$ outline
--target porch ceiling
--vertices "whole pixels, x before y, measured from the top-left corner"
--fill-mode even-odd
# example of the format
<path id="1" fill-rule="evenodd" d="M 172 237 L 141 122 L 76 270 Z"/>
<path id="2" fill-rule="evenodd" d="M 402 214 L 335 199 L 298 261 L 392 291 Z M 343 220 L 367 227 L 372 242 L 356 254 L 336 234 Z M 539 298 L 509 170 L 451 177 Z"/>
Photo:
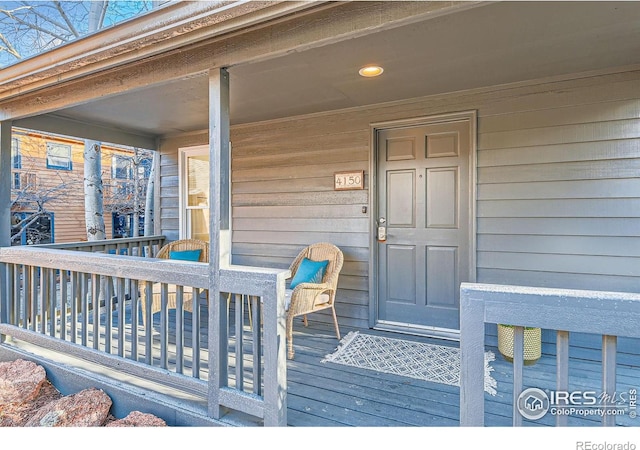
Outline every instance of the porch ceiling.
<path id="1" fill-rule="evenodd" d="M 231 124 L 237 124 L 363 105 L 586 71 L 638 64 L 640 60 L 640 1 L 614 2 L 607 1 L 569 2 L 543 1 L 539 2 L 496 2 L 369 35 L 264 61 L 231 67 Z M 100 98 L 91 102 L 50 113 L 49 119 L 69 119 L 74 123 L 89 123 L 135 135 L 152 137 L 207 129 L 208 79 L 204 74 L 151 86 L 123 94 Z M 366 80 L 358 75 L 358 69 L 369 62 L 384 66 L 384 75 Z"/>

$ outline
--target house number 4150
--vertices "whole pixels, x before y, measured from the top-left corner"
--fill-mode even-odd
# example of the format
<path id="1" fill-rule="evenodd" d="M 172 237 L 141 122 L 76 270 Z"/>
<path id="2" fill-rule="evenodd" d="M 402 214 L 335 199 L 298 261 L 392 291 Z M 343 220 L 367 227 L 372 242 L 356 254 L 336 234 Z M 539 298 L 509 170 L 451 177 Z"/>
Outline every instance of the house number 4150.
<path id="1" fill-rule="evenodd" d="M 336 172 L 334 175 L 334 190 L 339 190 L 364 189 L 364 171 L 350 171 L 346 172 Z"/>

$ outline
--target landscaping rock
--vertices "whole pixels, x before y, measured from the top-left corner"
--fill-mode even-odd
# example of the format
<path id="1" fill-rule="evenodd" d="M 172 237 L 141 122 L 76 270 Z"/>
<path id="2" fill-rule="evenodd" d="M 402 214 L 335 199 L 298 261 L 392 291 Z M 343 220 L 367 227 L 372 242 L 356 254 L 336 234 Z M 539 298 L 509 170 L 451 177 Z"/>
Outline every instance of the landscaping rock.
<path id="1" fill-rule="evenodd" d="M 118 419 L 108 423 L 104 426 L 109 427 L 163 427 L 167 426 L 165 421 L 151 414 L 144 413 L 137 411 L 133 411 L 126 417 L 122 419 Z"/>
<path id="2" fill-rule="evenodd" d="M 19 359 L 12 362 L 0 363 L 0 427 L 156 427 L 167 426 L 165 421 L 151 414 L 135 411 L 122 419 L 117 419 L 109 413 L 113 401 L 104 391 L 96 389 L 87 389 L 72 395 L 64 396 L 55 388 L 47 378 L 43 367 L 29 361 Z"/>
<path id="3" fill-rule="evenodd" d="M 42 385 L 47 381 L 44 368 L 32 362 L 21 359 L 11 362 L 0 363 L 0 407 L 7 405 L 19 405 L 32 400 L 36 398 Z"/>
<path id="4" fill-rule="evenodd" d="M 46 404 L 63 396 L 47 379 L 44 369 L 32 362 L 20 360 L 7 363 L 0 363 L 0 427 L 22 427 L 35 413 L 39 409 Z"/>
<path id="5" fill-rule="evenodd" d="M 92 388 L 83 390 L 78 393 L 67 396 L 49 403 L 38 410 L 34 416 L 25 423 L 25 426 L 42 427 L 94 427 L 103 426 L 108 416 L 112 403 L 111 398 L 101 390 Z"/>

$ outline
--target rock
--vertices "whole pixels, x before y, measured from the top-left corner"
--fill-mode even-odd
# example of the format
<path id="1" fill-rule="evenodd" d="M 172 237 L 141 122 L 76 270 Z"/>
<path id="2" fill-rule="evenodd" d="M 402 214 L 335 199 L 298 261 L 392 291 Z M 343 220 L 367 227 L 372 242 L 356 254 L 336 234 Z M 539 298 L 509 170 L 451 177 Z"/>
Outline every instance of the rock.
<path id="1" fill-rule="evenodd" d="M 117 419 L 106 424 L 105 427 L 163 427 L 167 426 L 165 421 L 151 414 L 144 413 L 137 411 L 133 411 L 126 417 L 122 419 Z"/>
<path id="2" fill-rule="evenodd" d="M 43 367 L 29 361 L 19 359 L 15 361 L 11 362 L 0 363 L 0 407 L 7 405 L 19 405 L 30 401 L 36 398 L 42 385 L 46 382 L 46 373 Z"/>
<path id="3" fill-rule="evenodd" d="M 93 388 L 90 388 L 54 401 L 40 408 L 34 416 L 26 422 L 24 426 L 45 427 L 94 427 L 103 426 L 108 416 L 112 403 L 111 399 L 104 391 Z"/>
<path id="4" fill-rule="evenodd" d="M 167 426 L 165 421 L 151 414 L 135 411 L 122 419 L 117 419 L 109 413 L 113 400 L 104 392 L 97 389 L 87 389 L 75 394 L 64 396 L 55 388 L 47 378 L 44 368 L 32 362 L 18 359 L 12 362 L 0 363 L 0 427 L 158 427 Z"/>
<path id="5" fill-rule="evenodd" d="M 18 360 L 8 363 L 0 363 L 0 427 L 22 427 L 26 422 L 39 408 L 53 400 L 59 399 L 62 395 L 57 390 L 46 378 L 46 374 L 43 367 L 31 362 L 23 360 Z"/>

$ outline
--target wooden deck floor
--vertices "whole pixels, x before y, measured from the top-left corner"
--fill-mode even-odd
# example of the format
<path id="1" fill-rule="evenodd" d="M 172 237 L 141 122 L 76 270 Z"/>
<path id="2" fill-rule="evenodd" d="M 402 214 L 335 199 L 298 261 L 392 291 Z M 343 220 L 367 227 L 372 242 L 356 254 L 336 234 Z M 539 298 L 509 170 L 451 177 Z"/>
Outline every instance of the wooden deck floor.
<path id="1" fill-rule="evenodd" d="M 331 325 L 314 322 L 306 329 L 301 323 L 295 327 L 294 340 L 296 351 L 295 359 L 288 362 L 288 418 L 290 426 L 422 426 L 444 427 L 459 425 L 459 387 L 451 386 L 336 364 L 321 362 L 325 355 L 333 352 L 338 343 Z M 496 358 L 491 364 L 497 384 L 497 396 L 485 393 L 485 426 L 511 426 L 513 390 L 512 378 L 513 366 L 500 355 L 495 347 L 489 345 L 486 349 L 495 352 Z M 570 363 L 570 390 L 601 392 L 601 373 L 600 364 L 592 361 L 572 359 Z M 555 356 L 544 355 L 537 363 L 524 369 L 524 387 L 535 387 L 544 390 L 555 390 Z M 618 394 L 624 396 L 629 390 L 640 386 L 640 371 L 637 367 L 618 366 Z M 360 330 L 360 332 L 445 345 L 458 345 L 453 342 L 402 335 L 371 330 Z M 575 416 L 569 418 L 569 426 L 600 426 L 600 416 Z M 524 420 L 524 426 L 555 426 L 555 416 L 548 414 L 536 422 Z M 626 414 L 617 417 L 618 426 L 640 426 L 640 419 L 633 419 Z M 352 330 L 344 327 L 340 330 L 345 334 Z"/>
<path id="2" fill-rule="evenodd" d="M 295 359 L 288 361 L 287 370 L 288 398 L 288 425 L 293 427 L 459 427 L 459 387 L 452 386 L 328 362 L 322 363 L 323 358 L 334 351 L 339 344 L 331 324 L 310 320 L 308 328 L 297 320 L 294 327 Z M 495 353 L 496 359 L 491 363 L 493 376 L 497 382 L 497 395 L 493 396 L 485 393 L 485 427 L 511 426 L 513 394 L 512 373 L 514 367 L 499 354 L 494 342 L 489 338 L 486 349 Z M 570 390 L 601 392 L 601 368 L 598 362 L 573 357 L 570 363 Z M 555 356 L 545 354 L 534 366 L 526 366 L 524 370 L 524 387 L 534 387 L 549 391 L 555 389 Z M 618 394 L 624 395 L 640 386 L 640 369 L 636 366 L 618 364 Z M 342 325 L 341 330 L 343 336 L 352 331 L 435 344 L 457 346 L 456 342 L 364 329 L 358 330 Z M 569 426 L 600 426 L 601 417 L 595 415 L 569 417 Z M 524 421 L 524 426 L 555 426 L 555 417 L 548 414 L 538 421 Z M 623 426 L 639 426 L 640 420 L 625 414 L 617 418 L 617 424 Z M 201 342 L 206 347 L 206 318 L 202 326 Z"/>

